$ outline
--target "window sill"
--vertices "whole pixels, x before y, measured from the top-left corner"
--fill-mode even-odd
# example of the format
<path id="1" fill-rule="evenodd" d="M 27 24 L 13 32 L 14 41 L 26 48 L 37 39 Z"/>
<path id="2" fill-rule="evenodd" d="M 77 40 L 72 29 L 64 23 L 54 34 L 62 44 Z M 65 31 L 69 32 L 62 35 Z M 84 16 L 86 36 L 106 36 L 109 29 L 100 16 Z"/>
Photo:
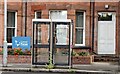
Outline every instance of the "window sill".
<path id="1" fill-rule="evenodd" d="M 7 43 L 7 47 L 9 48 L 12 48 L 12 43 Z"/>
<path id="2" fill-rule="evenodd" d="M 12 46 L 12 43 L 7 43 L 8 46 Z"/>

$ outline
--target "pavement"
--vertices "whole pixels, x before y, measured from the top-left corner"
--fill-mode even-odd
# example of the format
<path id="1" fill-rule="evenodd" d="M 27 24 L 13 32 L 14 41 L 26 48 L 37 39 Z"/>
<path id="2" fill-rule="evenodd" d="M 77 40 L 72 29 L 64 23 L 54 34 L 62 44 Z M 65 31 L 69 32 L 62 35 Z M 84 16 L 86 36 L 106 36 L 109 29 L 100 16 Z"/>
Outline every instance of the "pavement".
<path id="1" fill-rule="evenodd" d="M 105 74 L 103 73 L 108 74 L 120 74 L 120 69 L 118 64 L 108 63 L 103 63 L 105 62 L 99 63 L 101 62 L 96 62 L 94 63 L 93 63 L 89 65 L 83 65 L 77 64 L 73 65 L 71 69 L 65 66 L 61 67 L 62 66 L 57 66 L 56 68 L 52 69 L 46 69 L 45 66 L 33 66 L 30 64 L 8 64 L 7 67 L 3 67 L 1 63 L 0 65 L 0 71 L 20 71 L 24 72 L 22 71 L 27 72 L 75 72 L 79 73 L 80 72 L 95 73 L 100 73 Z"/>

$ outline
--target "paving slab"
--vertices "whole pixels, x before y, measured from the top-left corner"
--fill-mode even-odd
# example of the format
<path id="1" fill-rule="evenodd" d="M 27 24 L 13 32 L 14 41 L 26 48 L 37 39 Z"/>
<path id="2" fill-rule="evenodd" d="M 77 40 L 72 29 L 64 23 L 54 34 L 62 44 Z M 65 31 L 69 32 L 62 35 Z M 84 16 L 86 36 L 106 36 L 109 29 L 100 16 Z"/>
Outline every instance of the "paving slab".
<path id="1" fill-rule="evenodd" d="M 58 68 L 58 67 L 54 69 L 47 69 L 44 67 L 32 67 L 32 65 L 30 64 L 8 64 L 8 66 L 6 67 L 2 67 L 2 65 L 0 65 L 0 70 L 3 71 L 19 71 L 34 72 L 83 72 L 98 73 L 103 73 L 112 74 L 116 74 L 120 73 L 119 71 L 118 73 L 119 67 L 118 65 L 114 65 L 107 63 L 93 63 L 95 64 L 87 65 L 82 65 L 78 64 L 80 65 L 77 64 L 72 66 L 72 69 L 66 68 Z"/>

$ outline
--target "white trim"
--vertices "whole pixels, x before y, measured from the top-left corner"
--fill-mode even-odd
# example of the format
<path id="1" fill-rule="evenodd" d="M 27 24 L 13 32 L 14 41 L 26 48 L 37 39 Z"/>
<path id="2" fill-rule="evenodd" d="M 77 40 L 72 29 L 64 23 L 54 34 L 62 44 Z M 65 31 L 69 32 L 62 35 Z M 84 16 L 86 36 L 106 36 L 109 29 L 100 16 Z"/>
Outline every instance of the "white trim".
<path id="1" fill-rule="evenodd" d="M 85 47 L 85 23 L 86 25 L 85 20 L 86 19 L 85 16 L 86 15 L 84 11 L 84 25 L 83 36 L 83 44 Z"/>
<path id="2" fill-rule="evenodd" d="M 114 33 L 115 31 L 114 35 L 115 39 L 114 37 L 114 44 L 115 48 L 114 46 L 115 53 L 113 54 L 116 54 L 116 17 L 116 13 L 113 13 L 114 17 L 113 16 L 112 21 L 114 21 L 115 21 L 115 26 Z M 113 20 L 113 19 L 114 19 L 115 20 Z"/>
<path id="3" fill-rule="evenodd" d="M 17 12 L 15 11 L 7 11 L 10 12 L 15 12 L 15 28 L 14 26 L 15 30 L 15 38 L 17 35 Z M 7 45 L 12 45 L 12 43 L 7 43 Z M 6 27 L 9 28 L 14 28 L 12 27 Z"/>
<path id="4" fill-rule="evenodd" d="M 6 27 L 9 28 L 13 28 L 14 29 L 16 27 Z"/>
<path id="5" fill-rule="evenodd" d="M 52 19 L 32 19 L 33 22 L 42 22 L 40 23 L 45 22 L 49 22 L 50 24 L 51 20 Z M 63 19 L 54 19 L 56 20 L 52 20 L 52 22 L 61 22 L 66 23 L 64 22 L 68 23 L 71 22 L 71 19 L 65 19 L 67 20 Z"/>
<path id="6" fill-rule="evenodd" d="M 12 43 L 8 43 L 6 44 L 12 46 Z"/>
<path id="7" fill-rule="evenodd" d="M 35 19 L 37 19 L 37 11 L 35 11 Z"/>
<path id="8" fill-rule="evenodd" d="M 15 38 L 17 35 L 17 12 L 15 12 Z"/>
<path id="9" fill-rule="evenodd" d="M 82 20 L 84 21 L 83 28 L 83 44 L 75 44 L 75 46 L 85 46 L 85 18 L 86 20 L 85 16 L 86 16 L 85 12 L 83 12 L 84 19 Z M 82 11 L 81 10 L 81 12 L 82 12 Z M 76 27 L 75 26 L 75 28 L 76 28 Z"/>

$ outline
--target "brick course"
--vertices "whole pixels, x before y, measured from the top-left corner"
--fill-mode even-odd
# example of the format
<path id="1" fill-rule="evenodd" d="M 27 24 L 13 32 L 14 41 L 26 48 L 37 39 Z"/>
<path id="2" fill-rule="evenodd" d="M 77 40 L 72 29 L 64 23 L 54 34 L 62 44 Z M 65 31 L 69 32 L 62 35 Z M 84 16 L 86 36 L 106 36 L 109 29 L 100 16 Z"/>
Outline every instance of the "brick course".
<path id="1" fill-rule="evenodd" d="M 31 56 L 29 55 L 17 55 L 19 56 L 15 55 L 8 55 L 7 62 L 8 64 L 13 63 L 25 63 L 30 64 L 31 62 Z M 0 57 L 0 62 L 2 63 L 3 56 L 1 54 Z"/>

